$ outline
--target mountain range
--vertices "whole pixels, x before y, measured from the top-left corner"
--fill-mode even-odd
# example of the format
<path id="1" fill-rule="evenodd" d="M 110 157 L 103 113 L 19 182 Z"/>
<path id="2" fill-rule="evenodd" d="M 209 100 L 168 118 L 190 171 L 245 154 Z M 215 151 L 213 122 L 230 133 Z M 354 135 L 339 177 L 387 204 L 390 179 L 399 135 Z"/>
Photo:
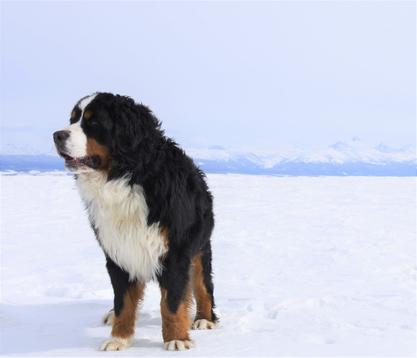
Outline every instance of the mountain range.
<path id="1" fill-rule="evenodd" d="M 335 175 L 394 176 L 416 176 L 417 159 L 415 146 L 410 145 L 398 148 L 391 147 L 381 143 L 376 146 L 369 146 L 356 137 L 347 142 L 339 141 L 329 146 L 306 151 L 292 148 L 266 152 L 262 151 L 251 152 L 232 150 L 219 146 L 214 146 L 207 148 L 192 148 L 186 150 L 200 168 L 209 173 L 237 173 L 275 175 Z M 22 154 L 22 148 L 9 147 L 3 149 L 0 155 L 0 171 L 39 171 L 64 170 L 63 161 L 53 152 L 46 153 Z"/>

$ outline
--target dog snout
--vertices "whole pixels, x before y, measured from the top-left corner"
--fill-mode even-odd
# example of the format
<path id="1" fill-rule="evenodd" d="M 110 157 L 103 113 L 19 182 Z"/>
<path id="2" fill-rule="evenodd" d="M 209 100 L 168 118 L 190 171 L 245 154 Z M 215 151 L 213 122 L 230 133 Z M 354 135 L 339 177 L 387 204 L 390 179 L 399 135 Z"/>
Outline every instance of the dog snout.
<path id="1" fill-rule="evenodd" d="M 55 144 L 59 147 L 62 147 L 66 140 L 69 136 L 69 131 L 67 130 L 61 130 L 53 133 L 53 136 Z"/>

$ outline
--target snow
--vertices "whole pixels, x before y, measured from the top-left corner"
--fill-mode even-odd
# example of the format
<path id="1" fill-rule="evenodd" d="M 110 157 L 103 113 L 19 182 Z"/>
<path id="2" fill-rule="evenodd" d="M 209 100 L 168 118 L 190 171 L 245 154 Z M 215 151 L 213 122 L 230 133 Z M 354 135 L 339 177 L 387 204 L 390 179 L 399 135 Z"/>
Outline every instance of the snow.
<path id="1" fill-rule="evenodd" d="M 416 179 L 411 177 L 279 177 L 232 175 L 209 175 L 209 183 L 215 198 L 216 228 L 213 236 L 215 281 L 215 294 L 221 322 L 218 329 L 207 331 L 191 331 L 197 347 L 181 354 L 163 351 L 159 305 L 159 289 L 155 283 L 149 284 L 139 318 L 134 346 L 125 351 L 117 352 L 117 356 L 260 356 L 264 355 L 285 356 L 416 356 L 416 317 L 415 276 L 416 268 Z M 2 217 L 1 228 L 1 336 L 0 355 L 101 356 L 112 354 L 99 352 L 98 347 L 109 336 L 110 327 L 100 325 L 101 317 L 112 307 L 112 290 L 104 265 L 104 257 L 95 240 L 71 177 L 62 173 L 32 175 L 2 175 L 1 180 Z"/>

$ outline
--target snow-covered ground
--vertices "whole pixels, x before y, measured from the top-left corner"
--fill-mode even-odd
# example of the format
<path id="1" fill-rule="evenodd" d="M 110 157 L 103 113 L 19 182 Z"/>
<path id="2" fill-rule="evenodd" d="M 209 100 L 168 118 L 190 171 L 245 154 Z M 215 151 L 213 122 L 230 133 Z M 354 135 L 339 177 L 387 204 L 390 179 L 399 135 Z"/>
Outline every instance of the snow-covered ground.
<path id="1" fill-rule="evenodd" d="M 152 283 L 148 287 L 137 327 L 136 337 L 132 349 L 114 353 L 118 356 L 240 356 L 244 355 L 307 356 L 343 355 L 378 356 L 415 356 L 416 332 L 416 182 L 416 178 L 334 177 L 275 177 L 232 175 L 209 175 L 209 182 L 215 197 L 216 227 L 213 238 L 214 249 L 215 295 L 222 326 L 212 331 L 192 331 L 197 348 L 181 353 L 163 351 L 162 345 L 158 287 Z M 110 328 L 100 325 L 101 316 L 112 306 L 112 290 L 104 265 L 104 258 L 93 236 L 71 177 L 59 174 L 5 176 L 1 177 L 1 340 L 0 355 L 93 355 L 108 356 L 113 354 L 96 350 L 100 343 L 109 336 Z"/>

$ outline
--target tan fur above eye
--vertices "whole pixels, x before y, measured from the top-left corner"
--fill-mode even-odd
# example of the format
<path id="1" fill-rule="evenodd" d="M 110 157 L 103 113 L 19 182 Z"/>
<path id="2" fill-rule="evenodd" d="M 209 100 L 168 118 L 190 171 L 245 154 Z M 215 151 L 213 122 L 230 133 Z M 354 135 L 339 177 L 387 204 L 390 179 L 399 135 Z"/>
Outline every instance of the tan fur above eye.
<path id="1" fill-rule="evenodd" d="M 85 112 L 83 117 L 88 120 L 89 119 L 93 116 L 93 112 L 89 110 Z"/>

